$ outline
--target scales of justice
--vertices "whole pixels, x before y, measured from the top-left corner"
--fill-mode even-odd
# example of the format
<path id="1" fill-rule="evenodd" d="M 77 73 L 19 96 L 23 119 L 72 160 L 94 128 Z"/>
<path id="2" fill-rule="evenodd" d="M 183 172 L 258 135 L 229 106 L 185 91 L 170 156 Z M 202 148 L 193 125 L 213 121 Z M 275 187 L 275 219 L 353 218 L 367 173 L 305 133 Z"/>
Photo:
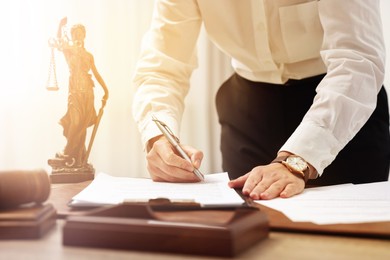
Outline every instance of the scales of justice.
<path id="1" fill-rule="evenodd" d="M 56 153 L 54 157 L 48 160 L 48 164 L 53 168 L 50 177 L 52 183 L 73 183 L 91 180 L 94 178 L 95 169 L 88 161 L 91 150 L 109 93 L 106 84 L 97 70 L 94 61 L 93 55 L 84 48 L 84 42 L 86 35 L 86 30 L 84 26 L 80 24 L 73 25 L 70 29 L 70 38 L 67 32 L 67 18 L 65 17 L 60 21 L 57 34 L 57 37 L 49 39 L 49 46 L 51 49 L 51 56 L 49 70 L 49 74 L 46 88 L 51 91 L 59 90 L 56 73 L 55 50 L 61 52 L 65 58 L 69 69 L 68 97 L 67 110 L 64 116 L 60 119 L 59 123 L 63 128 L 63 134 L 66 139 L 66 144 L 63 150 Z M 104 92 L 100 109 L 98 113 L 96 113 L 94 102 L 94 83 L 92 75 L 102 88 Z M 88 145 L 86 145 L 87 139 L 87 128 L 93 127 L 89 140 Z"/>

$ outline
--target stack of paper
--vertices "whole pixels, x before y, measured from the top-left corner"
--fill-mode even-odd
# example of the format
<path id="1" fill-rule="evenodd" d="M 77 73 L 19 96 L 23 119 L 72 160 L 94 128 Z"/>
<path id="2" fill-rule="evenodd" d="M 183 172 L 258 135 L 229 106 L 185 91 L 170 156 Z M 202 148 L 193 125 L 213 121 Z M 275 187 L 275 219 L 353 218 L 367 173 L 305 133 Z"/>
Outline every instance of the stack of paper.
<path id="1" fill-rule="evenodd" d="M 255 202 L 282 212 L 294 222 L 311 222 L 320 224 L 356 223 L 390 221 L 390 182 L 378 182 L 376 183 L 354 185 L 348 184 L 305 189 L 303 193 L 287 199 L 278 198 L 265 201 L 259 199 Z M 218 173 L 206 175 L 204 182 L 194 183 L 174 183 L 154 182 L 150 179 L 119 177 L 114 177 L 104 173 L 100 173 L 87 188 L 74 197 L 69 206 L 89 206 L 114 205 L 126 201 L 145 202 L 151 199 L 164 198 L 174 202 L 195 202 L 204 207 L 212 207 L 241 206 L 245 201 L 232 189 L 227 186 L 229 179 L 227 173 Z"/>
<path id="2" fill-rule="evenodd" d="M 287 199 L 278 198 L 267 201 L 259 200 L 255 202 L 274 209 L 280 211 L 293 221 L 298 222 L 312 222 L 318 224 L 358 223 L 367 222 L 373 222 L 390 221 L 390 182 L 381 182 L 355 185 L 349 184 L 306 189 L 303 193 Z"/>
<path id="3" fill-rule="evenodd" d="M 245 201 L 237 194 L 235 190 L 228 187 L 228 183 L 229 179 L 227 173 L 219 173 L 206 175 L 204 182 L 194 183 L 176 183 L 154 182 L 150 179 L 119 177 L 114 177 L 104 173 L 99 173 L 88 187 L 74 197 L 69 206 L 88 206 L 113 205 L 121 203 L 125 201 L 144 202 L 153 199 L 161 198 L 168 199 L 173 202 L 195 202 L 204 207 L 233 206 L 241 206 Z"/>

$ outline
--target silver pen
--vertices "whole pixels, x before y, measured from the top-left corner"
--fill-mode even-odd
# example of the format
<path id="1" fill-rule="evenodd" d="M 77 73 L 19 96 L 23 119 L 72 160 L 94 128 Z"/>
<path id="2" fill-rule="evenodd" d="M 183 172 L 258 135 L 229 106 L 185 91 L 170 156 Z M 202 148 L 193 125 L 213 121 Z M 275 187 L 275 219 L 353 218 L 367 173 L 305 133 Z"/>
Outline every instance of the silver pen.
<path id="1" fill-rule="evenodd" d="M 152 119 L 156 124 L 162 133 L 175 148 L 182 157 L 186 160 L 192 163 L 190 158 L 189 157 L 180 145 L 180 141 L 179 140 L 172 132 L 166 124 L 159 120 L 153 115 L 152 114 Z M 193 173 L 197 176 L 200 181 L 204 181 L 204 176 L 198 169 L 194 167 L 194 169 Z"/>

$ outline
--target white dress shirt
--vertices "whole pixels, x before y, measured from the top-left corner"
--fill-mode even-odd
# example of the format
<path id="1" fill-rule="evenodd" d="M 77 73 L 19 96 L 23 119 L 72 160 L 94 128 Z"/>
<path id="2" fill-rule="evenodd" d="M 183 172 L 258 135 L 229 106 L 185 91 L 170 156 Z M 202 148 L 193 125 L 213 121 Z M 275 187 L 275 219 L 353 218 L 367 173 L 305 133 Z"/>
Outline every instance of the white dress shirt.
<path id="1" fill-rule="evenodd" d="M 133 115 L 139 127 L 144 145 L 150 138 L 161 134 L 151 120 L 151 113 L 155 113 L 159 119 L 165 122 L 177 135 L 184 107 L 184 98 L 188 92 L 191 73 L 197 67 L 196 44 L 201 25 L 204 25 L 210 39 L 225 53 L 231 57 L 233 68 L 239 75 L 252 81 L 256 81 L 283 84 L 289 79 L 300 79 L 320 74 L 327 73 L 317 88 L 317 94 L 311 107 L 298 127 L 280 150 L 288 151 L 301 156 L 316 168 L 319 174 L 332 162 L 340 151 L 354 136 L 369 118 L 376 106 L 377 94 L 383 84 L 385 53 L 379 6 L 379 0 L 322 0 L 318 1 L 306 0 L 158 0 L 156 4 L 151 26 L 143 41 L 141 57 L 136 68 L 134 80 L 137 89 L 133 105 Z"/>

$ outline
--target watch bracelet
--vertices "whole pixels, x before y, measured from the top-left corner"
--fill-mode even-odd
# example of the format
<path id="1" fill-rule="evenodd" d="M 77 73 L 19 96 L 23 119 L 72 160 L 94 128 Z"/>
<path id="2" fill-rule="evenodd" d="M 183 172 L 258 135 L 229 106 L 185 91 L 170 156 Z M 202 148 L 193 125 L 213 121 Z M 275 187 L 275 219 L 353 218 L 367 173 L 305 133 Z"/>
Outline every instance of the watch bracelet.
<path id="1" fill-rule="evenodd" d="M 275 163 L 279 163 L 281 164 L 285 167 L 293 174 L 298 174 L 291 171 L 287 166 L 282 163 L 283 162 L 291 155 L 287 155 L 285 156 L 279 156 L 274 159 L 270 164 Z M 298 176 L 303 177 L 305 183 L 307 182 L 310 176 L 310 168 L 308 163 L 306 162 L 308 167 L 307 168 L 304 172 L 303 170 L 303 176 L 301 175 Z"/>

